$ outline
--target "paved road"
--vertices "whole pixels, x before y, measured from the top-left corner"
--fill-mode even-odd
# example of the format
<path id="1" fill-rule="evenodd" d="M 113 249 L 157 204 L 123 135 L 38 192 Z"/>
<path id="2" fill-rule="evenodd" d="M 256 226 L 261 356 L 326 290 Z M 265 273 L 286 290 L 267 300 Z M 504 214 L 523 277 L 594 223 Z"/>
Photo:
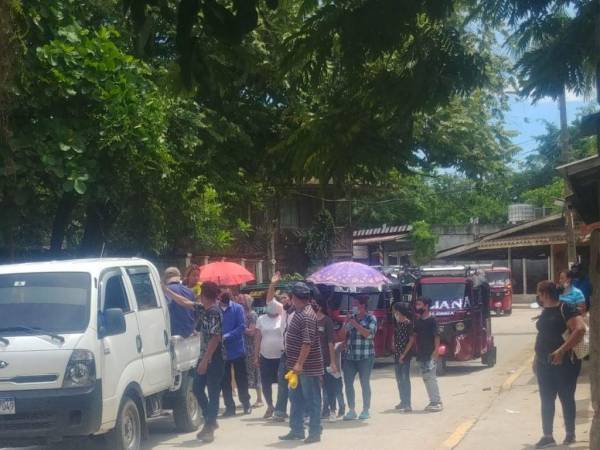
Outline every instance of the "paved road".
<path id="1" fill-rule="evenodd" d="M 398 399 L 392 364 L 377 364 L 374 371 L 372 388 L 373 392 L 372 418 L 367 422 L 340 422 L 324 424 L 323 442 L 318 447 L 326 449 L 351 449 L 382 450 L 402 448 L 421 450 L 439 450 L 454 448 L 477 418 L 485 415 L 499 395 L 502 387 L 506 388 L 521 375 L 531 355 L 535 333 L 531 318 L 534 314 L 530 309 L 515 309 L 511 317 L 493 318 L 493 324 L 498 350 L 498 365 L 490 370 L 476 362 L 449 367 L 447 376 L 440 379 L 440 387 L 446 409 L 441 413 L 427 414 L 418 410 L 427 404 L 426 393 L 418 374 L 413 375 L 413 406 L 417 411 L 411 415 L 400 415 L 394 409 Z M 279 442 L 277 436 L 287 433 L 287 425 L 266 422 L 261 418 L 264 411 L 258 408 L 251 416 L 243 416 L 221 421 L 214 446 L 226 450 L 240 449 L 240 444 L 247 448 L 294 448 L 304 444 Z M 150 438 L 145 444 L 144 450 L 168 450 L 201 447 L 193 434 L 175 435 L 171 421 L 165 418 L 151 424 Z M 75 449 L 103 450 L 100 443 L 87 441 L 74 446 Z M 28 450 L 66 450 L 65 444 L 53 447 L 37 447 Z"/>

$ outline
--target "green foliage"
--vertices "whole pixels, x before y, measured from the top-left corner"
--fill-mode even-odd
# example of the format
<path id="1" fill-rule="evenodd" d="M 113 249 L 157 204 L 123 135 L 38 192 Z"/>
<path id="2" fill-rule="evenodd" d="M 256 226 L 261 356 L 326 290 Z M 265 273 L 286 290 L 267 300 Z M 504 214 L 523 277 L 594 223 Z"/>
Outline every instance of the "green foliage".
<path id="1" fill-rule="evenodd" d="M 422 265 L 427 263 L 433 259 L 435 255 L 435 246 L 437 242 L 437 236 L 433 232 L 430 225 L 424 221 L 418 221 L 413 223 L 410 235 L 414 250 L 414 253 L 412 257 L 413 262 L 418 265 Z"/>
<path id="2" fill-rule="evenodd" d="M 560 212 L 561 208 L 560 206 L 555 205 L 555 201 L 564 199 L 564 180 L 560 178 L 555 178 L 552 182 L 546 185 L 531 189 L 522 193 L 520 198 L 523 202 L 548 209 L 551 212 Z"/>
<path id="3" fill-rule="evenodd" d="M 516 68 L 520 81 L 522 94 L 536 100 L 548 96 L 556 99 L 566 88 L 580 94 L 589 92 L 592 84 L 592 75 L 597 59 L 595 43 L 595 18 L 598 5 L 592 0 L 478 0 L 480 20 L 497 24 L 505 21 L 510 25 L 512 33 L 509 45 L 517 55 Z"/>
<path id="4" fill-rule="evenodd" d="M 382 223 L 393 224 L 407 224 L 421 220 L 438 225 L 457 225 L 469 223 L 470 219 L 477 217 L 482 224 L 506 223 L 507 207 L 511 199 L 510 174 L 501 171 L 497 176 L 484 180 L 474 180 L 454 175 L 444 175 L 433 178 L 424 176 L 406 176 L 396 173 L 391 174 L 379 188 L 371 188 L 369 192 L 356 199 L 353 211 L 353 221 L 358 228 L 379 227 Z"/>
<path id="5" fill-rule="evenodd" d="M 317 216 L 312 227 L 306 234 L 306 253 L 313 265 L 323 265 L 329 262 L 335 239 L 335 227 L 334 220 L 330 212 L 326 209 L 322 209 Z"/>

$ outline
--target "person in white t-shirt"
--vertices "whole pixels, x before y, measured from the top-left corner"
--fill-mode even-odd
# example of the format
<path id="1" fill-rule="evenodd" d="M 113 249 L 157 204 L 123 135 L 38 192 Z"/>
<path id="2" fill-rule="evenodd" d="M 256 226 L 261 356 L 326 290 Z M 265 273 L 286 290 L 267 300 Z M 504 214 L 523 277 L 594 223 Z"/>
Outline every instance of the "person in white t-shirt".
<path id="1" fill-rule="evenodd" d="M 268 419 L 272 417 L 275 409 L 273 401 L 272 386 L 274 383 L 278 383 L 278 372 L 281 358 L 284 348 L 284 331 L 285 323 L 282 315 L 283 307 L 279 302 L 273 300 L 267 303 L 266 313 L 259 318 L 256 324 L 256 356 L 255 360 L 260 370 L 263 393 L 268 408 L 263 418 Z"/>

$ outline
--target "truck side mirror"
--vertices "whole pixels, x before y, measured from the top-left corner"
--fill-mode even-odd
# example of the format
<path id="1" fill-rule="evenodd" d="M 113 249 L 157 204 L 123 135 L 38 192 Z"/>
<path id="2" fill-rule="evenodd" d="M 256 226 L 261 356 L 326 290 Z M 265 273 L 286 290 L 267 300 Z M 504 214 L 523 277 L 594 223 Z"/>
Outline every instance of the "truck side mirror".
<path id="1" fill-rule="evenodd" d="M 125 317 L 122 309 L 118 308 L 110 308 L 105 310 L 102 314 L 102 323 L 100 329 L 100 336 L 102 337 L 113 336 L 122 334 L 126 332 L 126 326 Z"/>

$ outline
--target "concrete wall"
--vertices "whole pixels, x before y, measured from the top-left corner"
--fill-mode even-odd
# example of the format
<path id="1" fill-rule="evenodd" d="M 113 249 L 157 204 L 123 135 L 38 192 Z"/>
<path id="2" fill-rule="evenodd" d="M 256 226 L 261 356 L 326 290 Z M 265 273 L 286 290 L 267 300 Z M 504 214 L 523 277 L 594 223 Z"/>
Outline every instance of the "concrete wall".
<path id="1" fill-rule="evenodd" d="M 438 235 L 438 242 L 436 246 L 436 251 L 439 252 L 454 247 L 472 242 L 481 236 L 493 233 L 507 227 L 509 225 L 486 225 L 471 224 L 467 225 L 463 225 L 451 226 L 439 225 L 432 227 L 434 232 Z"/>

